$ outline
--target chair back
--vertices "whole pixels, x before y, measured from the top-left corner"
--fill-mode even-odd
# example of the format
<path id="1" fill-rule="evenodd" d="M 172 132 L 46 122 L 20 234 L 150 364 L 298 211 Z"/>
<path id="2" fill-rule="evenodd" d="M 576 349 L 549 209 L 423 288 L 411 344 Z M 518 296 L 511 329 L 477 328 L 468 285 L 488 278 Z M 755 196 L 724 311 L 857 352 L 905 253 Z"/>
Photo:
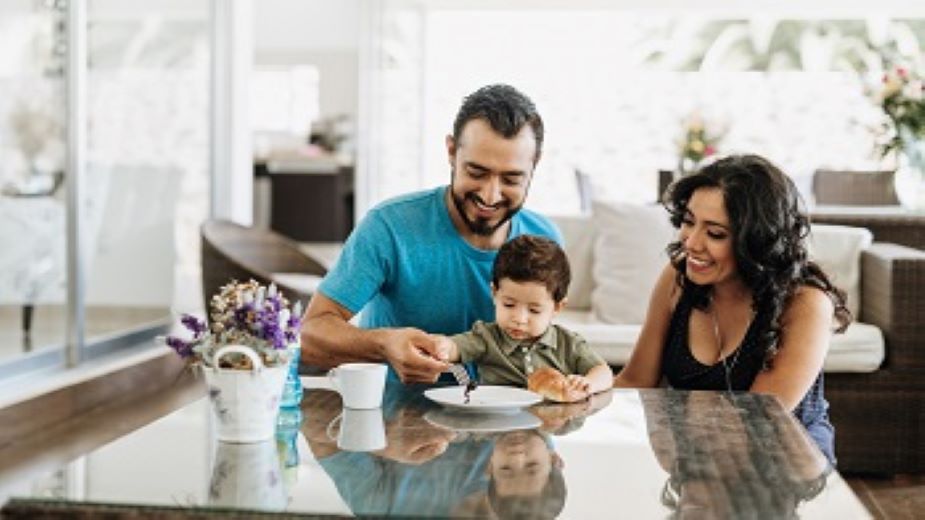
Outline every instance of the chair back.
<path id="1" fill-rule="evenodd" d="M 893 179 L 894 171 L 843 171 L 818 169 L 813 176 L 813 192 L 816 204 L 823 205 L 840 205 L 873 206 L 896 205 L 900 204 L 894 190 Z"/>
<path id="2" fill-rule="evenodd" d="M 321 277 L 326 274 L 326 269 L 317 261 L 299 249 L 297 243 L 273 231 L 244 226 L 230 221 L 212 219 L 203 223 L 200 230 L 202 251 L 201 264 L 204 308 L 208 311 L 211 298 L 219 291 L 222 286 L 233 280 L 242 282 L 253 279 L 264 285 L 275 283 L 280 291 L 292 302 L 301 301 L 304 307 L 312 296 L 310 292 L 274 279 L 274 274 L 301 274 Z"/>

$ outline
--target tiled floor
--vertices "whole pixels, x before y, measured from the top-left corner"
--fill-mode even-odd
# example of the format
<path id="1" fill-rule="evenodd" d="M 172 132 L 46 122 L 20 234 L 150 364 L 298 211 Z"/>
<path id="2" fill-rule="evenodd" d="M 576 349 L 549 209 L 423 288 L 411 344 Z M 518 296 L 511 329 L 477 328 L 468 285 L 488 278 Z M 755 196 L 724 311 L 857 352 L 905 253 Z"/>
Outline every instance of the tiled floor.
<path id="1" fill-rule="evenodd" d="M 891 520 L 918 519 L 925 518 L 925 475 L 912 476 L 908 475 L 902 475 L 891 478 L 857 477 L 844 477 L 847 482 L 875 518 Z"/>

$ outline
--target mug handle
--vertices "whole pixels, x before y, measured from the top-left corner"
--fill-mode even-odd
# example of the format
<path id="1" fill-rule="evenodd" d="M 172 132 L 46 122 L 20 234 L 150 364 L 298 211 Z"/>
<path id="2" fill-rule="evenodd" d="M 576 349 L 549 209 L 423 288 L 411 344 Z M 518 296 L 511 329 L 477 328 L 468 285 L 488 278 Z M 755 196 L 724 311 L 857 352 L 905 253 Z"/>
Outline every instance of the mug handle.
<path id="1" fill-rule="evenodd" d="M 336 441 L 336 436 L 332 436 L 332 429 L 336 424 L 341 422 L 343 415 L 343 410 L 341 410 L 335 418 L 330 422 L 326 428 L 325 432 L 328 439 L 332 441 Z"/>
<path id="2" fill-rule="evenodd" d="M 260 372 L 264 367 L 263 363 L 259 356 L 250 348 L 239 345 L 228 345 L 218 349 L 213 357 L 212 364 L 215 370 L 233 370 L 231 369 L 223 369 L 219 368 L 219 360 L 227 354 L 232 353 L 238 353 L 247 357 L 252 362 L 252 372 Z"/>
<path id="3" fill-rule="evenodd" d="M 340 388 L 337 377 L 337 373 L 338 367 L 333 367 L 335 368 L 330 369 L 326 375 L 333 387 L 336 391 L 340 392 Z"/>

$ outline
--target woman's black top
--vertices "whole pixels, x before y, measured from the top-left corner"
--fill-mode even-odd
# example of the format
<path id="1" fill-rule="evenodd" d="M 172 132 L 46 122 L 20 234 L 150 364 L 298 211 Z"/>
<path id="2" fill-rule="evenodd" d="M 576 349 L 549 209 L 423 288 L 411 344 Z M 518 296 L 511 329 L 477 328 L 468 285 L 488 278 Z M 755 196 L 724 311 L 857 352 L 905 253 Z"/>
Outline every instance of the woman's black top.
<path id="1" fill-rule="evenodd" d="M 737 350 L 726 356 L 725 364 L 721 361 L 711 365 L 704 365 L 693 356 L 688 341 L 688 326 L 693 304 L 692 292 L 685 289 L 673 312 L 662 360 L 662 373 L 671 387 L 686 390 L 748 391 L 757 376 L 764 366 L 764 353 L 756 343 L 758 329 L 763 317 L 756 315 Z M 793 412 L 796 418 L 801 422 L 828 460 L 834 467 L 834 431 L 827 414 L 828 404 L 823 395 L 823 375 L 821 370 L 815 381 Z"/>

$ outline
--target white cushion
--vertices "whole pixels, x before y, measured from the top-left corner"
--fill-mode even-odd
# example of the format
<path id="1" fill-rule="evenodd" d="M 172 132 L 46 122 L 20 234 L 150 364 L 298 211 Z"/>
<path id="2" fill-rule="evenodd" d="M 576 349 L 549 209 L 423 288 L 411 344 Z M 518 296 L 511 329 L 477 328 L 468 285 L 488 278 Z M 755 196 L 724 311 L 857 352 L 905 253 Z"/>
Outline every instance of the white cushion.
<path id="1" fill-rule="evenodd" d="M 314 294 L 324 277 L 302 273 L 292 273 L 282 272 L 280 273 L 271 273 L 270 278 L 273 281 L 299 291 L 306 294 Z"/>
<path id="2" fill-rule="evenodd" d="M 877 371 L 884 360 L 885 346 L 881 331 L 875 325 L 853 322 L 843 334 L 833 334 L 823 368 L 826 373 L 868 373 Z M 555 322 L 583 336 L 594 351 L 601 355 L 610 365 L 623 366 L 629 359 L 641 329 L 641 324 L 607 324 L 596 321 L 590 312 L 570 311 L 566 310 L 559 314 Z"/>
<path id="3" fill-rule="evenodd" d="M 807 244 L 810 258 L 816 261 L 829 277 L 835 286 L 845 291 L 847 295 L 847 307 L 856 318 L 859 314 L 860 302 L 860 285 L 861 257 L 862 251 L 869 247 L 873 239 L 872 234 L 868 229 L 856 227 L 834 225 L 812 224 L 811 230 Z"/>
<path id="4" fill-rule="evenodd" d="M 567 216 L 554 216 L 550 219 L 559 227 L 565 242 L 564 248 L 570 264 L 571 278 L 568 294 L 568 308 L 576 310 L 588 310 L 591 306 L 591 294 L 593 285 L 592 272 L 594 238 L 595 238 L 594 228 L 589 217 L 585 215 L 578 216 L 571 215 Z"/>
<path id="5" fill-rule="evenodd" d="M 676 229 L 670 224 L 668 212 L 661 205 L 643 205 L 620 202 L 594 201 L 592 205 L 593 224 L 596 235 L 594 243 L 592 272 L 594 285 L 591 295 L 591 305 L 595 318 L 601 322 L 620 324 L 642 324 L 645 315 L 650 294 L 661 271 L 669 260 L 664 248 L 676 237 Z"/>
<path id="6" fill-rule="evenodd" d="M 868 373 L 877 371 L 883 362 L 885 355 L 885 343 L 881 330 L 874 325 L 858 322 L 852 322 L 843 334 L 833 334 L 829 352 L 824 363 L 824 372 L 849 372 Z"/>

